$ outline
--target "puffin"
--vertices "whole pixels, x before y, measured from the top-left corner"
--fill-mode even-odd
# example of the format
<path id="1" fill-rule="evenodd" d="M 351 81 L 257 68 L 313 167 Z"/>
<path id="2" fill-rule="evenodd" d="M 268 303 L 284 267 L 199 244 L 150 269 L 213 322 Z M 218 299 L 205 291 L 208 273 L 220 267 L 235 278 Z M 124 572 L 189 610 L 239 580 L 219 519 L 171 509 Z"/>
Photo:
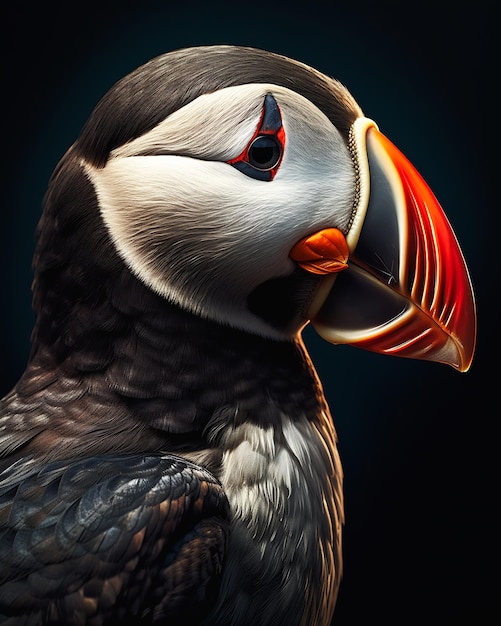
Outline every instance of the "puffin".
<path id="1" fill-rule="evenodd" d="M 349 345 L 382 354 L 444 363 L 464 373 L 473 361 L 476 331 L 475 299 L 467 266 L 454 232 L 438 200 L 413 165 L 363 111 L 343 84 L 307 65 L 277 53 L 250 47 L 215 45 L 173 50 L 152 59 L 117 82 L 100 100 L 50 178 L 37 231 L 34 259 L 33 306 L 36 315 L 27 366 L 14 388 L 0 402 L 0 619 L 5 626 L 147 624 L 328 626 L 332 621 L 342 575 L 343 475 L 333 418 L 301 333 L 309 323 L 328 343 Z"/>

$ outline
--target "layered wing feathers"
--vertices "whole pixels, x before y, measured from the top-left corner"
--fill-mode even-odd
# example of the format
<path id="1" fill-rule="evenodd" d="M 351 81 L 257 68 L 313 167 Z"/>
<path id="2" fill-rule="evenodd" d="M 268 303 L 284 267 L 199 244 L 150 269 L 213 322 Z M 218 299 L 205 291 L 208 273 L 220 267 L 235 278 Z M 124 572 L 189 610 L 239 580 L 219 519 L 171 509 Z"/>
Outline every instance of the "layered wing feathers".
<path id="1" fill-rule="evenodd" d="M 41 624 L 46 614 L 51 621 L 68 624 L 105 624 L 117 619 L 133 619 L 138 623 L 153 623 L 164 616 L 174 616 L 178 613 L 200 617 L 208 606 L 208 593 L 219 577 L 226 542 L 228 506 L 220 485 L 208 471 L 172 455 L 150 454 L 146 456 L 126 455 L 96 457 L 75 462 L 54 462 L 26 472 L 26 460 L 15 464 L 1 476 L 0 501 L 0 617 L 7 624 Z"/>

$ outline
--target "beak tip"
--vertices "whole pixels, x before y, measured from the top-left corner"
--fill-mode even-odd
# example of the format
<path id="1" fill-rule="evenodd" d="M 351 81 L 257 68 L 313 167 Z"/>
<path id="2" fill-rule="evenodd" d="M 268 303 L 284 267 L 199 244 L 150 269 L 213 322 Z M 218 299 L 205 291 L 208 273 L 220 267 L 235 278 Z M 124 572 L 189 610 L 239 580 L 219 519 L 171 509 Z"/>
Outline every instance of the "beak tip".
<path id="1" fill-rule="evenodd" d="M 429 360 L 436 361 L 450 366 L 455 370 L 462 373 L 466 373 L 470 369 L 473 358 L 473 353 L 468 353 L 460 343 L 450 338 L 447 345 L 445 347 L 445 355 L 437 354 L 429 358 Z"/>
<path id="2" fill-rule="evenodd" d="M 460 364 L 456 368 L 459 372 L 464 373 L 468 372 L 470 370 L 473 360 L 475 349 L 475 340 L 470 342 L 470 345 L 467 349 L 464 345 L 458 343 L 458 350 L 460 357 Z M 475 335 L 472 336 L 475 337 Z"/>

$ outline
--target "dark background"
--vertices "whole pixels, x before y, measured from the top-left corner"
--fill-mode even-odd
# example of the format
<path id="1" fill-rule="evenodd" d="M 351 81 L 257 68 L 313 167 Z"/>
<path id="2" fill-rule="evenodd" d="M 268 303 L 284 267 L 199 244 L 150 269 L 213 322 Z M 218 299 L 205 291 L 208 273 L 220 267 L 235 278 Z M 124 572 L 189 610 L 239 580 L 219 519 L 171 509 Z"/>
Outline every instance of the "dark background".
<path id="1" fill-rule="evenodd" d="M 445 366 L 372 355 L 352 348 L 328 346 L 307 331 L 307 339 L 334 414 L 345 473 L 346 524 L 345 531 L 345 572 L 334 622 L 338 626 L 380 623 L 390 626 L 413 624 L 490 624 L 499 623 L 498 446 L 494 428 L 499 420 L 497 379 L 499 351 L 497 297 L 500 276 L 498 215 L 500 201 L 494 197 L 494 182 L 499 180 L 499 111 L 493 88 L 499 81 L 499 51 L 495 46 L 494 3 L 432 5 L 397 2 L 346 4 L 311 0 L 306 3 L 236 2 L 169 2 L 37 3 L 16 2 L 3 7 L 2 102 L 2 192 L 0 265 L 3 281 L 1 301 L 1 396 L 14 385 L 26 362 L 32 323 L 30 286 L 35 227 L 50 172 L 75 138 L 94 105 L 116 80 L 153 56 L 187 45 L 234 43 L 265 48 L 297 58 L 342 81 L 384 133 L 405 152 L 434 190 L 455 229 L 470 269 L 478 301 L 479 327 L 477 352 L 471 371 L 462 375 Z"/>

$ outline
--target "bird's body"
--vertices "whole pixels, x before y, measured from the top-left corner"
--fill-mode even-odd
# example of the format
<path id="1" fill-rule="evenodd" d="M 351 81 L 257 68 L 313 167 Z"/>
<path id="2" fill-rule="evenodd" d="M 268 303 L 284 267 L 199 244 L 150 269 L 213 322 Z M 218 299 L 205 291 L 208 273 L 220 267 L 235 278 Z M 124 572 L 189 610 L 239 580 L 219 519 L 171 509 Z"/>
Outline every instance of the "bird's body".
<path id="1" fill-rule="evenodd" d="M 301 338 L 301 330 L 311 318 L 338 338 L 348 327 L 351 342 L 374 338 L 375 331 L 355 334 L 331 296 L 332 273 L 343 270 L 359 239 L 363 255 L 379 213 L 367 200 L 368 167 L 361 158 L 366 136 L 370 162 L 386 173 L 385 159 L 373 145 L 378 138 L 347 91 L 336 82 L 299 63 L 260 51 L 223 46 L 180 51 L 157 58 L 116 85 L 97 107 L 76 143 L 61 161 L 50 182 L 35 253 L 34 307 L 37 315 L 29 364 L 14 390 L 3 399 L 0 420 L 0 616 L 6 624 L 190 623 L 211 626 L 277 625 L 329 626 L 342 573 L 341 542 L 343 518 L 342 472 L 333 422 L 318 378 Z M 425 354 L 466 368 L 474 345 L 464 348 L 444 331 L 455 319 L 445 298 L 440 312 L 430 309 L 432 333 L 441 333 L 438 348 L 428 347 Z M 410 308 L 395 314 L 393 301 L 409 297 L 405 287 L 388 297 L 388 319 L 423 319 Z M 365 280 L 363 271 L 353 270 L 350 280 Z M 370 227 L 359 233 L 367 209 Z M 458 279 L 469 285 L 465 269 Z"/>
<path id="2" fill-rule="evenodd" d="M 332 540 L 342 521 L 341 469 L 337 455 L 333 426 L 318 380 L 300 342 L 271 342 L 187 314 L 144 288 L 132 275 L 126 273 L 127 292 L 136 294 L 130 311 L 114 312 L 116 322 L 100 332 L 83 323 L 84 335 L 97 338 L 98 345 L 92 346 L 92 338 L 74 337 L 75 344 L 86 346 L 79 356 L 73 348 L 59 366 L 35 359 L 16 389 L 3 402 L 4 444 L 12 449 L 4 468 L 18 458 L 30 459 L 25 468 L 31 471 L 68 458 L 68 449 L 74 459 L 94 458 L 96 462 L 85 471 L 100 474 L 100 464 L 110 455 L 130 455 L 130 460 L 119 459 L 115 470 L 118 475 L 145 455 L 181 457 L 208 469 L 221 483 L 234 517 L 224 581 L 234 608 L 218 607 L 220 619 L 230 609 L 241 623 L 276 623 L 285 607 L 292 604 L 298 616 L 314 607 L 322 615 L 325 597 L 330 597 L 341 573 L 340 544 Z M 94 363 L 90 372 L 87 351 L 92 354 L 105 344 L 107 333 L 115 356 L 107 365 Z M 325 581 L 324 587 L 305 599 L 304 585 L 309 576 L 314 581 Z M 273 611 L 264 600 L 273 587 L 284 596 Z M 285 582 L 283 565 L 292 546 L 294 550 L 294 566 Z M 135 329 L 117 340 L 117 327 Z M 226 523 L 229 515 L 221 504 L 220 519 Z M 112 320 L 113 313 L 110 309 L 102 319 Z M 185 416 L 185 422 L 172 420 L 177 415 Z"/>

